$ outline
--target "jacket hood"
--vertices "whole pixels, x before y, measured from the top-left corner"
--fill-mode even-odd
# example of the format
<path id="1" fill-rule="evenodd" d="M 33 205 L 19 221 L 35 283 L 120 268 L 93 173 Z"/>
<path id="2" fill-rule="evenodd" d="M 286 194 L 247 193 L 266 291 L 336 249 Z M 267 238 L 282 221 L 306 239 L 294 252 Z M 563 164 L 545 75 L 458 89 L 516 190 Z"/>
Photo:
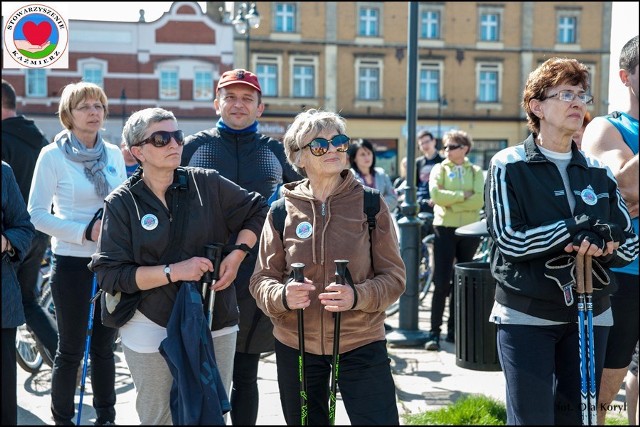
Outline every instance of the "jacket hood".
<path id="1" fill-rule="evenodd" d="M 20 140 L 24 144 L 30 148 L 40 149 L 42 145 L 42 133 L 35 124 L 33 120 L 27 119 L 22 115 L 9 118 L 3 120 L 2 132 Z M 11 126 L 6 126 L 9 122 Z"/>
<path id="2" fill-rule="evenodd" d="M 304 179 L 284 184 L 282 188 L 282 195 L 287 195 L 287 196 L 309 201 L 315 200 L 308 177 Z M 343 180 L 328 198 L 339 197 L 347 197 L 350 193 L 362 185 L 357 180 L 354 175 L 348 168 L 339 173 Z"/>

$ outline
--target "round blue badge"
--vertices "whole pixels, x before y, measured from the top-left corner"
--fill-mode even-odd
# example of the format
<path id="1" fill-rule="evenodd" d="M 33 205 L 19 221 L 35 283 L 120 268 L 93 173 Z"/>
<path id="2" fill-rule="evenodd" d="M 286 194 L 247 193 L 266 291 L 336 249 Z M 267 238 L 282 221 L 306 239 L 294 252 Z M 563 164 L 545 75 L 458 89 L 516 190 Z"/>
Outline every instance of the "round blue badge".
<path id="1" fill-rule="evenodd" d="M 117 175 L 117 172 L 114 166 L 113 165 L 109 165 L 107 168 L 108 173 L 114 176 Z"/>
<path id="2" fill-rule="evenodd" d="M 594 191 L 590 188 L 586 188 L 580 194 L 583 201 L 587 204 L 591 206 L 595 205 L 597 202 L 597 196 Z"/>
<path id="3" fill-rule="evenodd" d="M 300 238 L 307 238 L 311 236 L 313 229 L 311 224 L 310 223 L 305 221 L 305 222 L 300 223 L 296 228 L 296 235 Z"/>
<path id="4" fill-rule="evenodd" d="M 158 225 L 158 219 L 155 215 L 151 214 L 147 214 L 142 217 L 141 222 L 142 227 L 146 230 L 154 230 Z"/>

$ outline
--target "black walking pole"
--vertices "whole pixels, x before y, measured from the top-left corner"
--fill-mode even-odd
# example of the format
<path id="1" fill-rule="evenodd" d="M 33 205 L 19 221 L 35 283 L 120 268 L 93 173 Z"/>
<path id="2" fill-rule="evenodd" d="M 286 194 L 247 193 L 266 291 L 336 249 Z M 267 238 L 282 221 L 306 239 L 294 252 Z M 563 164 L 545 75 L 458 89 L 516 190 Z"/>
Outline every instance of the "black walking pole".
<path id="1" fill-rule="evenodd" d="M 87 371 L 88 357 L 90 349 L 91 340 L 93 328 L 93 319 L 97 290 L 97 275 L 94 273 L 93 277 L 91 295 L 86 338 L 85 345 L 84 359 L 82 371 L 82 376 L 80 392 L 78 411 L 76 425 L 80 425 L 81 420 L 81 416 Z"/>
<path id="2" fill-rule="evenodd" d="M 335 425 L 335 417 L 337 394 L 337 384 L 339 372 L 339 342 L 340 328 L 341 312 L 334 312 L 334 332 L 333 343 L 332 366 L 331 385 L 329 407 L 329 415 L 330 425 Z M 336 268 L 336 284 L 346 285 L 346 270 L 349 260 L 335 260 Z"/>
<path id="3" fill-rule="evenodd" d="M 300 396 L 301 425 L 308 425 L 307 387 L 306 389 L 305 367 L 304 356 L 305 351 L 304 342 L 304 332 L 303 309 L 298 309 L 297 311 L 299 346 L 298 370 L 299 372 Z M 293 281 L 304 283 L 304 270 L 305 264 L 301 263 L 292 263 L 293 275 Z"/>
<path id="4" fill-rule="evenodd" d="M 212 328 L 213 316 L 213 311 L 215 300 L 215 291 L 208 288 L 215 284 L 219 278 L 219 271 L 222 255 L 223 245 L 218 243 L 215 244 L 205 245 L 205 257 L 209 259 L 213 264 L 213 272 L 206 271 L 201 279 L 203 283 L 202 288 L 203 301 L 207 301 L 208 312 L 207 314 L 209 330 Z M 208 301 L 207 298 L 207 292 L 209 292 Z"/>

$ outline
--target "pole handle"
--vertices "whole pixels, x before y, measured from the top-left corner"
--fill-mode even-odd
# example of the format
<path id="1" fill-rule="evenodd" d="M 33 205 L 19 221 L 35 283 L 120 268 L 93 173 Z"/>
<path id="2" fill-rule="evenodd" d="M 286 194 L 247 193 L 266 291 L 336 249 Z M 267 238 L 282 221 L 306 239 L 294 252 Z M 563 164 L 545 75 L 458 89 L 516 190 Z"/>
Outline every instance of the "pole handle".
<path id="1" fill-rule="evenodd" d="M 585 294 L 585 255 L 577 253 L 575 257 L 576 261 L 576 292 L 579 294 Z"/>
<path id="2" fill-rule="evenodd" d="M 584 260 L 584 278 L 585 290 L 586 294 L 593 294 L 593 286 L 592 263 L 592 255 L 585 255 Z"/>

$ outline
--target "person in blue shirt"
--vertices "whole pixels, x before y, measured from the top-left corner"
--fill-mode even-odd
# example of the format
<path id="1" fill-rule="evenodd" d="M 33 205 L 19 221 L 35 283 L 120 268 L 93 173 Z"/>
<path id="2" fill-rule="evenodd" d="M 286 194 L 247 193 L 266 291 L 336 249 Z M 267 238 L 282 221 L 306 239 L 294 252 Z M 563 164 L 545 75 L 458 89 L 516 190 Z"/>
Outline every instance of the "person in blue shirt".
<path id="1" fill-rule="evenodd" d="M 639 191 L 638 136 L 639 102 L 638 98 L 640 77 L 638 51 L 638 35 L 623 46 L 619 62 L 619 78 L 628 91 L 624 107 L 605 116 L 595 118 L 587 127 L 583 137 L 582 148 L 586 155 L 600 160 L 610 168 L 616 179 L 622 196 L 628 208 L 634 231 L 638 235 L 638 195 Z M 613 270 L 619 285 L 618 291 L 611 296 L 614 323 L 610 330 L 601 383 L 598 405 L 598 424 L 604 424 L 606 409 L 616 395 L 626 374 L 639 334 L 639 307 L 638 302 L 640 295 L 638 282 L 639 266 L 637 257 L 631 264 Z"/>

